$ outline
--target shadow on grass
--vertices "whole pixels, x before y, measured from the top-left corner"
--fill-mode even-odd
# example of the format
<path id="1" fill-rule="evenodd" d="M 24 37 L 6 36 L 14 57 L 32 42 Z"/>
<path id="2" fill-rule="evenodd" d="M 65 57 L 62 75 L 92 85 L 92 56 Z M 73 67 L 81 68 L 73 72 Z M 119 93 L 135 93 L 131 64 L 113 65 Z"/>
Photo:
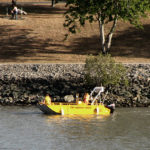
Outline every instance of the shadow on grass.
<path id="1" fill-rule="evenodd" d="M 42 40 L 38 40 L 38 38 L 36 37 L 29 38 L 29 36 L 28 36 L 32 31 L 33 30 L 23 29 L 15 29 L 15 32 L 11 25 L 3 25 L 5 26 L 0 26 L 0 46 L 1 44 L 0 51 L 0 61 L 7 62 L 20 62 L 19 57 L 22 57 L 21 61 L 22 60 L 26 61 L 25 58 L 29 59 L 30 58 L 34 61 L 46 60 L 49 61 L 54 60 L 59 61 L 64 58 L 53 58 L 53 55 L 49 55 L 52 54 L 60 55 L 63 54 L 74 54 L 81 55 L 94 54 L 98 54 L 99 49 L 99 38 L 98 36 L 94 36 L 89 38 L 75 38 L 77 39 L 71 41 L 69 45 L 65 45 L 65 42 L 56 42 L 51 39 Z M 114 37 L 112 45 L 111 54 L 114 56 L 141 58 L 150 58 L 150 25 L 144 25 L 144 30 L 138 30 L 134 28 L 130 28 L 128 29 L 129 30 L 123 31 L 116 36 Z M 36 53 L 41 54 L 40 56 L 36 58 Z"/>
<path id="2" fill-rule="evenodd" d="M 12 26 L 8 25 L 4 25 L 6 26 L 0 26 L 0 31 L 1 29 L 0 36 L 0 46 L 1 44 L 0 51 L 0 59 L 5 61 L 12 61 L 17 62 L 18 60 L 19 62 L 18 57 L 22 56 L 23 57 L 30 57 L 35 56 L 37 51 L 40 50 L 41 50 L 41 45 L 43 49 L 47 46 L 47 41 L 51 41 L 49 39 L 46 41 L 39 41 L 36 37 L 30 38 L 26 37 L 30 34 L 31 30 L 23 29 L 15 29 L 15 32 L 12 28 Z M 16 31 L 18 33 L 15 35 Z"/>
<path id="3" fill-rule="evenodd" d="M 119 36 L 114 37 L 111 52 L 113 56 L 131 57 L 140 58 L 150 58 L 150 24 L 147 24 L 142 27 L 144 27 L 143 31 L 142 29 L 137 29 L 133 27 L 126 29 L 128 30 L 122 31 L 122 32 L 117 35 Z"/>

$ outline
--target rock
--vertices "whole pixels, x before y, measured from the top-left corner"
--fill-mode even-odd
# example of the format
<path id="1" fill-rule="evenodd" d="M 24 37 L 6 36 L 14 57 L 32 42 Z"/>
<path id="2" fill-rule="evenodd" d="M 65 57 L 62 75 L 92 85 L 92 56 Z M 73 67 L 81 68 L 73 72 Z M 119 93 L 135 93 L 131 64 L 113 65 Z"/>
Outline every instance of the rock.
<path id="1" fill-rule="evenodd" d="M 14 101 L 12 97 L 10 97 L 8 98 L 8 99 L 11 105 L 12 103 L 13 105 Z"/>

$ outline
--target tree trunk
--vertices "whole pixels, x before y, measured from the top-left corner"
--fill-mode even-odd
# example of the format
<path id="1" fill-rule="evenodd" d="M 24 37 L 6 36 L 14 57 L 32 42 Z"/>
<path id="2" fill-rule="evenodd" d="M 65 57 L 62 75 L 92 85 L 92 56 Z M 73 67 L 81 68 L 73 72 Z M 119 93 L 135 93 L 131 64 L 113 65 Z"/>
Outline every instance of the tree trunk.
<path id="1" fill-rule="evenodd" d="M 101 16 L 99 13 L 98 17 L 99 16 L 98 20 L 99 24 L 100 35 L 100 39 L 102 47 L 102 53 L 105 54 L 109 52 L 110 50 L 112 39 L 113 35 L 117 22 L 117 16 L 114 17 L 114 19 L 112 27 L 110 30 L 110 31 L 106 37 L 105 36 L 104 23 L 105 22 L 101 20 Z"/>
<path id="2" fill-rule="evenodd" d="M 110 50 L 111 45 L 112 41 L 113 34 L 116 26 L 117 24 L 117 15 L 114 19 L 112 27 L 108 35 L 107 36 L 107 42 L 106 47 L 108 53 Z"/>
<path id="3" fill-rule="evenodd" d="M 105 22 L 101 21 L 101 17 L 99 15 L 99 25 L 100 35 L 100 39 L 102 47 L 102 53 L 105 54 L 106 54 L 106 50 L 105 41 L 105 36 L 104 23 Z"/>

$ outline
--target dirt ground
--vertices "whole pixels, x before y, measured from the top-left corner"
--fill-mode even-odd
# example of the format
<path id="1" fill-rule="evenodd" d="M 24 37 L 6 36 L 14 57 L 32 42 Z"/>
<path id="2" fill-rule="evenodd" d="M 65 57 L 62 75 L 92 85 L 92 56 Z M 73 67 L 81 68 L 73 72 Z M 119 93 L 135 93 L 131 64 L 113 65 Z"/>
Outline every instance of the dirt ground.
<path id="1" fill-rule="evenodd" d="M 97 23 L 91 24 L 87 24 L 83 29 L 82 27 L 81 32 L 75 35 L 70 35 L 68 39 L 64 42 L 65 34 L 67 33 L 67 29 L 64 28 L 63 25 L 65 19 L 63 15 L 66 9 L 64 3 L 57 3 L 53 9 L 50 5 L 26 5 L 18 6 L 28 12 L 28 15 L 22 17 L 22 19 L 15 20 L 11 20 L 10 16 L 6 17 L 6 9 L 9 5 L 8 6 L 0 5 L 0 63 L 84 63 L 84 62 L 88 54 L 97 54 L 100 52 L 99 31 Z M 117 62 L 134 63 L 150 63 L 150 18 L 145 18 L 147 19 L 142 19 L 144 30 L 137 29 L 129 24 L 128 23 L 119 21 L 112 43 L 111 54 L 115 58 Z M 110 24 L 106 28 L 106 32 L 109 28 Z"/>

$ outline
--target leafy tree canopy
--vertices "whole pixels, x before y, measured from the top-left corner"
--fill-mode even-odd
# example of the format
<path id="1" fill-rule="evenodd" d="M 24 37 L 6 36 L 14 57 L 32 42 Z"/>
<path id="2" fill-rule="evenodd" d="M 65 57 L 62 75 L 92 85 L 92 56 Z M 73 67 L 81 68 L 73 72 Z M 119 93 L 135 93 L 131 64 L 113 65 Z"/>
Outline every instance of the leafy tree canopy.
<path id="1" fill-rule="evenodd" d="M 66 6 L 68 6 L 68 9 L 65 14 L 66 18 L 64 25 L 66 27 L 68 27 L 70 32 L 72 33 L 76 33 L 76 31 L 80 28 L 78 25 L 84 26 L 87 19 L 91 24 L 94 20 L 99 22 L 100 36 L 102 47 L 102 51 L 105 52 L 109 50 L 111 45 L 112 36 L 117 23 L 117 19 L 121 19 L 129 22 L 137 27 L 141 27 L 140 18 L 140 17 L 145 16 L 146 16 L 146 11 L 150 9 L 150 0 L 67 0 L 67 2 Z M 104 26 L 104 25 L 112 21 L 113 23 L 109 33 L 105 37 Z"/>

